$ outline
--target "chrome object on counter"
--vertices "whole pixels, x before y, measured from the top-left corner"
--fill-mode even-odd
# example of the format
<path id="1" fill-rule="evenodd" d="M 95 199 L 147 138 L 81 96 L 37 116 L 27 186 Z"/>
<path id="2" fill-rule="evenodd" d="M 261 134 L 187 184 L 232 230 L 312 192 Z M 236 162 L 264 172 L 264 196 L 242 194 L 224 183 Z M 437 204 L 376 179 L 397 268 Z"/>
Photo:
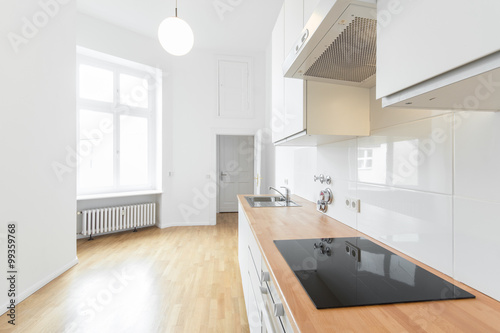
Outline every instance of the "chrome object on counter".
<path id="1" fill-rule="evenodd" d="M 275 196 L 245 196 L 245 198 L 251 207 L 255 208 L 260 207 L 300 207 L 300 205 L 291 200 L 288 202 L 286 201 L 286 197 L 282 196 L 281 197 Z"/>

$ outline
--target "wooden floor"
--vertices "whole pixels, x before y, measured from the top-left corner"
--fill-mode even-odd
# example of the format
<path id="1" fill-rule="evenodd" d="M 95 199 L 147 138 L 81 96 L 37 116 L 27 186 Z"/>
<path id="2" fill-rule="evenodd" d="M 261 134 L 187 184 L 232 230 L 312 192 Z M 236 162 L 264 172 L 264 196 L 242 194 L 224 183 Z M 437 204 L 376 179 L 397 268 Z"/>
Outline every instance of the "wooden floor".
<path id="1" fill-rule="evenodd" d="M 180 227 L 161 229 L 154 227 L 140 230 L 136 233 L 127 232 L 99 237 L 90 242 L 83 240 L 78 241 L 78 254 L 80 263 L 17 306 L 16 332 L 121 332 L 249 332 L 237 259 L 237 213 L 227 213 L 218 215 L 217 226 L 197 227 Z M 12 332 L 7 323 L 8 318 L 4 314 L 0 319 L 0 331 Z"/>

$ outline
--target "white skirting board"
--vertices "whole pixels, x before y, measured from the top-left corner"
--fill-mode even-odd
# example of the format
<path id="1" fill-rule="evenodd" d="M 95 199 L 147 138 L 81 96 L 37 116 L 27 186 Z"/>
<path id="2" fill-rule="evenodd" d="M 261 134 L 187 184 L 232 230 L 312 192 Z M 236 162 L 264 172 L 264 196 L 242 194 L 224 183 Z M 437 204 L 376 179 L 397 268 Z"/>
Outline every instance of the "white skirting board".
<path id="1" fill-rule="evenodd" d="M 76 256 L 74 259 L 59 269 L 33 285 L 26 290 L 22 291 L 16 299 L 16 306 L 23 301 L 40 289 L 55 279 L 74 266 L 79 262 Z M 7 306 L 10 304 L 7 302 L 1 306 L 2 308 L 0 315 L 2 315 L 7 312 Z"/>
<path id="2" fill-rule="evenodd" d="M 175 223 L 161 224 L 157 224 L 157 227 L 161 229 L 163 229 L 171 227 L 182 227 L 201 226 L 212 226 L 216 225 L 215 223 L 205 222 L 197 222 L 193 223 L 189 222 L 173 222 Z"/>

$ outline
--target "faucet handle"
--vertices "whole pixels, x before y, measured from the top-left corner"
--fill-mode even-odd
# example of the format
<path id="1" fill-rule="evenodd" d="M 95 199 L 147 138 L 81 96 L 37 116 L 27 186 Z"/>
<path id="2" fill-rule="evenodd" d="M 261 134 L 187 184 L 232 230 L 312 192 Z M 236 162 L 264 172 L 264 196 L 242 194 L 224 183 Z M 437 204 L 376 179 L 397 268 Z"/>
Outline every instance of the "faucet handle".
<path id="1" fill-rule="evenodd" d="M 285 190 L 287 194 L 290 193 L 290 189 L 289 188 L 285 186 L 284 186 L 279 187 L 285 189 Z"/>

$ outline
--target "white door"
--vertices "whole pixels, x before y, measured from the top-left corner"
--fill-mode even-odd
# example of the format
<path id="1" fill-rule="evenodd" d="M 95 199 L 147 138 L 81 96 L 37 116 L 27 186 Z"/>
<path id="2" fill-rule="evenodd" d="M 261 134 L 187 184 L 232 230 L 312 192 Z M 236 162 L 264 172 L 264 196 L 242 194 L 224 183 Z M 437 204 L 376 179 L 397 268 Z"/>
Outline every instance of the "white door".
<path id="1" fill-rule="evenodd" d="M 219 205 L 219 212 L 237 212 L 238 208 L 237 194 L 254 194 L 254 137 L 252 136 L 245 136 L 221 135 L 219 138 L 219 145 L 218 149 L 219 157 L 218 163 L 219 167 L 219 182 L 220 182 L 218 199 Z"/>

